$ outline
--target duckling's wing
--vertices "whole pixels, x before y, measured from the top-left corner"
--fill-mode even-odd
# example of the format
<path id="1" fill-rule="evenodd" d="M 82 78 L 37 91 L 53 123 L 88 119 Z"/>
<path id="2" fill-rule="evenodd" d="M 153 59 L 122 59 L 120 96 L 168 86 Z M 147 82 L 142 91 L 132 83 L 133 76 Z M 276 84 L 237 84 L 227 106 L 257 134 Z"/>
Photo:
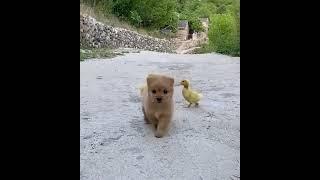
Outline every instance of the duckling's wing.
<path id="1" fill-rule="evenodd" d="M 192 90 L 190 94 L 191 94 L 191 97 L 192 101 L 197 102 L 202 98 L 202 94 L 199 93 L 193 90 Z"/>

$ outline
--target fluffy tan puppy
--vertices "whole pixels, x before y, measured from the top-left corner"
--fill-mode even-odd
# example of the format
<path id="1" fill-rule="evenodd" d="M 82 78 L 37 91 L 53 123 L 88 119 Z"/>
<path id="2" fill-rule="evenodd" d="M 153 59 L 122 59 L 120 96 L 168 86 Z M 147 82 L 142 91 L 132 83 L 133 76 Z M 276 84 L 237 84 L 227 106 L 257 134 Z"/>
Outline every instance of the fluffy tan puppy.
<path id="1" fill-rule="evenodd" d="M 152 123 L 156 130 L 155 133 L 155 137 L 162 138 L 167 131 L 174 111 L 173 95 L 174 91 L 174 79 L 170 77 L 162 75 L 150 74 L 147 78 L 147 85 L 142 88 L 141 87 L 142 103 L 142 109 L 146 123 Z"/>

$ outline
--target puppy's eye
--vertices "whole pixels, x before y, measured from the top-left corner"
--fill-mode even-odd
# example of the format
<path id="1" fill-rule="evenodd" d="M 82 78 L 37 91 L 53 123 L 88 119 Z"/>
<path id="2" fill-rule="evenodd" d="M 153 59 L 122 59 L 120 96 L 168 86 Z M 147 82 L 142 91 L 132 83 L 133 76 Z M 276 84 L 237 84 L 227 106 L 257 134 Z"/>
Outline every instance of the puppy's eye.
<path id="1" fill-rule="evenodd" d="M 166 94 L 169 92 L 166 90 L 163 91 L 165 95 Z"/>
<path id="2" fill-rule="evenodd" d="M 156 90 L 152 90 L 152 93 L 155 94 L 156 92 Z"/>

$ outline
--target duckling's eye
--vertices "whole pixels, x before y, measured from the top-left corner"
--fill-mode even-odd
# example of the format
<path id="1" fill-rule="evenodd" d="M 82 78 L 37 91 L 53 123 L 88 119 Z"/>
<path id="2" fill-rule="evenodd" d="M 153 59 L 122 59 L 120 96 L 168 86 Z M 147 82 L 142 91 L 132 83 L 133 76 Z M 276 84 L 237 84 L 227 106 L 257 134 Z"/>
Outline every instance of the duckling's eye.
<path id="1" fill-rule="evenodd" d="M 169 92 L 166 90 L 163 91 L 165 95 L 166 94 Z"/>
<path id="2" fill-rule="evenodd" d="M 156 92 L 156 90 L 152 90 L 152 93 L 155 94 Z"/>

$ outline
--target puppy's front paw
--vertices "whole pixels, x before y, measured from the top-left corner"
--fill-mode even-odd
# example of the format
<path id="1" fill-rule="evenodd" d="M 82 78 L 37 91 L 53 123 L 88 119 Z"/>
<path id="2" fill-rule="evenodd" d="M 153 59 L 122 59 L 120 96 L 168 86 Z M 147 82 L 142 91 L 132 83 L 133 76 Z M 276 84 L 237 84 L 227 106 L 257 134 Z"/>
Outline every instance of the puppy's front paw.
<path id="1" fill-rule="evenodd" d="M 155 136 L 155 137 L 160 138 L 162 138 L 164 135 L 164 133 L 159 131 L 156 131 Z"/>

